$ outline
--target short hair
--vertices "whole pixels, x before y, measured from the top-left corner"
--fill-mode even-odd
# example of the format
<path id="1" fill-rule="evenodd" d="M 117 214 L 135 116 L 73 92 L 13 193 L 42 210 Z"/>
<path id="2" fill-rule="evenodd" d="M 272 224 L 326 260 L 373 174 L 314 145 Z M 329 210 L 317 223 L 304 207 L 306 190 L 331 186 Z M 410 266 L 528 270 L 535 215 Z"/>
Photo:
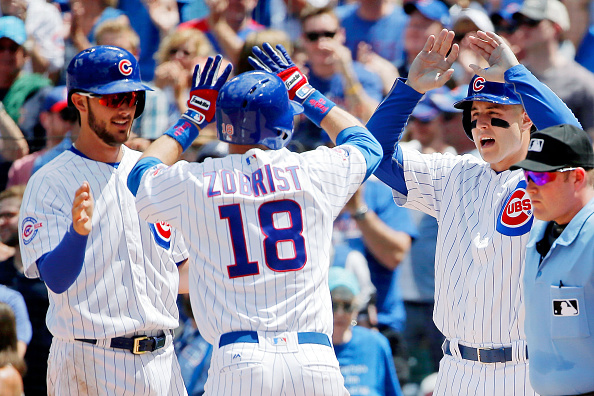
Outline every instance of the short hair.
<path id="1" fill-rule="evenodd" d="M 127 35 L 129 39 L 132 46 L 132 52 L 137 52 L 140 48 L 140 37 L 129 24 L 121 19 L 110 19 L 100 24 L 97 28 L 95 34 L 95 40 L 98 45 L 103 45 L 103 36 L 107 34 L 115 34 L 119 36 L 123 35 Z"/>
<path id="2" fill-rule="evenodd" d="M 252 49 L 255 45 L 261 47 L 263 43 L 268 42 L 275 49 L 277 44 L 283 45 L 289 55 L 292 56 L 293 52 L 293 44 L 288 34 L 284 30 L 270 29 L 264 29 L 264 30 L 252 32 L 246 38 L 238 59 L 237 64 L 234 71 L 236 75 L 253 69 L 249 63 L 248 58 L 252 53 Z"/>
<path id="3" fill-rule="evenodd" d="M 594 169 L 586 169 L 586 175 L 587 183 L 590 187 L 594 187 Z"/>
<path id="4" fill-rule="evenodd" d="M 324 7 L 305 7 L 301 13 L 300 12 L 299 19 L 302 27 L 306 21 L 311 18 L 317 16 L 327 14 L 334 18 L 338 23 L 340 27 L 340 20 L 336 14 L 333 8 L 329 6 Z"/>
<path id="5" fill-rule="evenodd" d="M 102 5 L 106 7 L 110 7 L 115 8 L 118 6 L 118 0 L 101 0 Z"/>
<path id="6" fill-rule="evenodd" d="M 195 51 L 195 56 L 206 57 L 215 53 L 206 35 L 197 29 L 184 29 L 182 30 L 175 30 L 163 38 L 155 55 L 155 58 L 159 64 L 161 64 L 169 60 L 170 56 L 170 50 L 173 48 L 191 40 L 195 39 L 196 44 Z"/>
<path id="7" fill-rule="evenodd" d="M 0 351 L 10 350 L 17 351 L 17 341 L 16 320 L 15 315 L 11 307 L 7 304 L 3 302 L 0 302 Z"/>
<path id="8" fill-rule="evenodd" d="M 22 199 L 23 198 L 26 187 L 26 185 L 22 184 L 20 185 L 15 185 L 8 188 L 1 192 L 0 193 L 0 201 L 6 199 L 15 197 L 18 198 Z"/>

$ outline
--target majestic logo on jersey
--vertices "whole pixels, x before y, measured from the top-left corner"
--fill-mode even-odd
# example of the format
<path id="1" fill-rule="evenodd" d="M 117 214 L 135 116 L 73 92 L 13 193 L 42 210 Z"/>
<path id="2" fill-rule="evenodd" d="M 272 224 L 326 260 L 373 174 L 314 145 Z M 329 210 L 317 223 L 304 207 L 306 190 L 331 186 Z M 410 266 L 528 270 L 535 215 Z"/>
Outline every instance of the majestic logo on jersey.
<path id="1" fill-rule="evenodd" d="M 171 227 L 168 223 L 164 222 L 158 222 L 160 223 L 150 224 L 149 225 L 155 239 L 155 242 L 164 249 L 169 250 L 170 246 L 171 238 Z"/>
<path id="2" fill-rule="evenodd" d="M 535 138 L 530 140 L 528 151 L 539 152 L 541 152 L 543 148 L 544 144 L 544 140 L 543 139 L 539 139 Z"/>
<path id="3" fill-rule="evenodd" d="M 28 245 L 34 238 L 38 234 L 38 229 L 42 227 L 44 223 L 38 223 L 36 219 L 32 217 L 26 217 L 22 223 L 22 240 L 25 245 Z"/>
<path id="4" fill-rule="evenodd" d="M 473 89 L 476 93 L 477 92 L 481 91 L 484 87 L 485 79 L 482 77 L 478 77 L 474 80 L 473 85 Z"/>
<path id="5" fill-rule="evenodd" d="M 531 202 L 526 190 L 527 183 L 524 179 L 518 183 L 515 190 L 510 195 L 500 211 L 497 222 L 496 230 L 504 235 L 511 236 L 517 236 L 525 234 L 530 231 L 534 219 Z"/>
<path id="6" fill-rule="evenodd" d="M 343 161 L 346 161 L 350 154 L 347 150 L 345 150 L 342 148 L 338 147 L 335 147 L 331 149 L 333 150 L 332 151 L 340 156 Z"/>
<path id="7" fill-rule="evenodd" d="M 579 316 L 579 305 L 577 299 L 552 299 L 553 311 L 553 316 Z"/>
<path id="8" fill-rule="evenodd" d="M 126 76 L 129 76 L 132 72 L 133 70 L 131 61 L 126 59 L 124 59 L 119 62 L 118 67 L 120 73 Z"/>

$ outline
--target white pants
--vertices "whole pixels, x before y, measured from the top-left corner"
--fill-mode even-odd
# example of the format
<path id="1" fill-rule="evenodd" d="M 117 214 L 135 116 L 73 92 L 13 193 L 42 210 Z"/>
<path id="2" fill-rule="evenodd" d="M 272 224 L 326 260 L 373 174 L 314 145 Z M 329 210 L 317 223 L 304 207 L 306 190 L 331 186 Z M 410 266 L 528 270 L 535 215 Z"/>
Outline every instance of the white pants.
<path id="1" fill-rule="evenodd" d="M 219 339 L 215 343 L 212 359 L 205 388 L 205 395 L 220 396 L 250 395 L 257 396 L 337 396 L 350 395 L 344 386 L 344 381 L 333 348 L 324 345 L 312 344 L 297 344 L 297 333 L 283 333 L 268 337 L 259 335 L 259 343 L 233 343 L 219 348 Z"/>
<path id="2" fill-rule="evenodd" d="M 47 383 L 49 396 L 70 396 L 79 395 L 100 396 L 107 395 L 130 396 L 141 395 L 160 396 L 169 395 L 174 396 L 187 395 L 172 342 L 172 336 L 168 334 L 165 347 L 152 352 L 136 355 L 127 350 L 102 347 L 78 341 L 67 341 L 54 338 L 51 345 L 48 363 Z"/>

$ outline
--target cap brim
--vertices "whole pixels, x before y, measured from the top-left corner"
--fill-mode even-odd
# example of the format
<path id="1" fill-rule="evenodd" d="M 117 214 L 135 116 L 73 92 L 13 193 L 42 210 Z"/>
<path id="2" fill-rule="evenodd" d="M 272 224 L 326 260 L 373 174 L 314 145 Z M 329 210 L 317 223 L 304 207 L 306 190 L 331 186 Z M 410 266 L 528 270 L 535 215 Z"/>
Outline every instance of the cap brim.
<path id="1" fill-rule="evenodd" d="M 293 110 L 293 114 L 296 115 L 303 113 L 304 109 L 302 105 L 295 101 L 291 100 L 289 101 Z"/>
<path id="2" fill-rule="evenodd" d="M 510 170 L 515 170 L 520 169 L 537 172 L 552 172 L 563 168 L 563 165 L 553 165 L 545 164 L 531 160 L 526 159 L 515 164 L 510 167 Z"/>
<path id="3" fill-rule="evenodd" d="M 84 90 L 92 93 L 99 94 L 106 94 L 127 92 L 138 91 L 153 91 L 153 89 L 146 85 L 139 82 L 127 80 L 117 80 L 105 85 L 95 86 L 90 87 Z"/>

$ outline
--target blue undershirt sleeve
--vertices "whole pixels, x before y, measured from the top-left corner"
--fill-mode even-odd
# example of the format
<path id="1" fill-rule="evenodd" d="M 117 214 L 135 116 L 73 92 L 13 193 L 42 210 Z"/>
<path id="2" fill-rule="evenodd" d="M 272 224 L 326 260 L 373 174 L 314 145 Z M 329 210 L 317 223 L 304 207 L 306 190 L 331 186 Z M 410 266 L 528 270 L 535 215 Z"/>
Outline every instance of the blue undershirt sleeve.
<path id="1" fill-rule="evenodd" d="M 346 144 L 355 146 L 363 155 L 365 157 L 367 168 L 365 179 L 366 180 L 376 169 L 382 156 L 382 150 L 380 144 L 367 129 L 359 126 L 347 127 L 337 135 L 336 144 L 339 145 Z"/>
<path id="2" fill-rule="evenodd" d="M 83 236 L 77 233 L 71 225 L 61 242 L 51 251 L 41 256 L 37 261 L 37 266 L 39 270 L 41 279 L 46 283 L 47 287 L 55 293 L 59 294 L 65 292 L 74 282 L 81 272 L 84 260 L 86 246 L 88 235 Z"/>
<path id="3" fill-rule="evenodd" d="M 128 188 L 134 196 L 136 196 L 142 177 L 146 171 L 155 165 L 162 163 L 162 161 L 155 157 L 146 157 L 139 160 L 135 165 L 129 174 L 127 181 Z"/>
<path id="4" fill-rule="evenodd" d="M 401 138 L 406 124 L 410 115 L 423 95 L 407 85 L 405 79 L 399 77 L 396 81 L 389 94 L 378 107 L 366 125 L 369 130 L 378 140 L 383 150 L 383 157 L 375 173 L 378 178 L 387 185 L 405 195 L 407 195 L 407 189 L 404 178 L 403 161 L 402 149 L 398 143 Z"/>
<path id="5" fill-rule="evenodd" d="M 518 94 L 527 113 L 534 124 L 539 130 L 552 126 L 562 124 L 571 124 L 576 126 L 582 128 L 579 122 L 572 112 L 562 100 L 548 87 L 537 79 L 524 65 L 516 65 L 506 71 L 504 75 L 506 82 L 511 85 L 514 92 Z"/>

